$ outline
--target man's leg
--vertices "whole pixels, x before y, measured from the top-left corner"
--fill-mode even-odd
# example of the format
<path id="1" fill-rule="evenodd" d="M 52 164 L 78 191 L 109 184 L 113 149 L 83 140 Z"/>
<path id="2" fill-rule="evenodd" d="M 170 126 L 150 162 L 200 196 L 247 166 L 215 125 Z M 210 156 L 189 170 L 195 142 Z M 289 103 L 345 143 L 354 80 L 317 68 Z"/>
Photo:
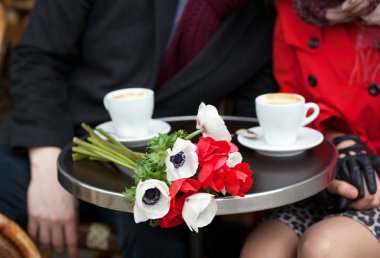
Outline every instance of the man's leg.
<path id="1" fill-rule="evenodd" d="M 8 147 L 0 146 L 0 212 L 16 222 L 26 231 L 27 225 L 27 217 L 26 198 L 27 188 L 30 180 L 29 163 L 27 154 L 25 151 L 12 149 Z"/>
<path id="2" fill-rule="evenodd" d="M 185 258 L 189 257 L 188 252 L 189 231 L 184 225 L 180 227 L 165 229 L 150 227 L 148 222 L 135 224 L 133 214 L 104 209 L 101 209 L 100 213 L 107 223 L 110 224 L 117 234 L 119 238 L 119 243 L 123 252 L 123 256 L 129 258 Z"/>

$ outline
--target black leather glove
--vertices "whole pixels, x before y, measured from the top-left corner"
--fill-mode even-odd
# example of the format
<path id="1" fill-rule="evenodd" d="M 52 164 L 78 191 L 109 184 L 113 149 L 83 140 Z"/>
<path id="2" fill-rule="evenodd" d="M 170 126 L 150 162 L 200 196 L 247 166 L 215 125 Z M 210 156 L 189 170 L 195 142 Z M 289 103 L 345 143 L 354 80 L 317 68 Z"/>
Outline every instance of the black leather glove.
<path id="1" fill-rule="evenodd" d="M 363 179 L 363 175 L 369 192 L 371 195 L 377 192 L 376 173 L 380 173 L 380 158 L 367 148 L 363 142 L 355 135 L 343 135 L 345 136 L 338 137 L 333 140 L 334 144 L 337 145 L 346 140 L 351 140 L 356 141 L 354 145 L 338 150 L 339 155 L 336 168 L 336 174 L 335 178 L 349 183 L 357 188 L 359 193 L 358 199 L 365 197 L 365 189 Z M 331 194 L 326 189 L 317 195 L 317 200 L 324 203 L 329 209 L 340 210 L 344 209 L 354 201 L 341 196 Z"/>

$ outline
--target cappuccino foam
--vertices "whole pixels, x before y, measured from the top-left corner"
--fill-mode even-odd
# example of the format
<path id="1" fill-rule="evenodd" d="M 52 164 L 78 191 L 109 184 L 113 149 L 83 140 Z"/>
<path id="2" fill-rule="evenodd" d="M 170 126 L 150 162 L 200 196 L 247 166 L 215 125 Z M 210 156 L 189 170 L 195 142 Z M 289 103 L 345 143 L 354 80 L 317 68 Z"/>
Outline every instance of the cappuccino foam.
<path id="1" fill-rule="evenodd" d="M 275 105 L 285 105 L 299 103 L 301 100 L 297 95 L 289 93 L 273 93 L 271 94 L 267 94 L 264 100 L 266 102 L 264 103 Z"/>
<path id="2" fill-rule="evenodd" d="M 129 91 L 111 97 L 114 99 L 118 99 L 135 98 L 140 98 L 148 95 L 148 92 L 146 91 Z"/>

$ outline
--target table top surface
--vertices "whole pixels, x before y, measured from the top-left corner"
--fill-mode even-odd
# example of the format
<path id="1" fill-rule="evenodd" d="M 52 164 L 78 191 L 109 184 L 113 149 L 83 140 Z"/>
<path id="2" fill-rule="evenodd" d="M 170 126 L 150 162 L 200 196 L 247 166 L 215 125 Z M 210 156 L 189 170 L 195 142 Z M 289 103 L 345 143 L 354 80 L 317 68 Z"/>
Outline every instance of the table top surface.
<path id="1" fill-rule="evenodd" d="M 216 198 L 218 207 L 217 215 L 233 214 L 264 210 L 299 201 L 317 193 L 326 187 L 328 183 L 332 180 L 336 157 L 336 151 L 333 145 L 325 140 L 317 146 L 306 151 L 299 155 L 286 158 L 277 158 L 264 156 L 239 144 L 235 135 L 232 141 L 238 146 L 245 162 L 249 163 L 254 174 L 254 184 L 244 197 L 235 197 L 229 196 Z M 108 164 L 85 160 L 73 162 L 71 154 L 71 145 L 67 145 L 60 155 L 58 162 L 58 178 L 63 187 L 75 196 L 80 199 L 102 207 L 128 212 L 133 212 L 133 206 L 124 201 L 121 194 L 125 187 L 134 186 L 134 179 L 128 170 Z M 250 128 L 258 125 L 256 119 L 251 118 L 226 116 L 224 119 L 228 129 L 233 132 L 241 128 Z M 171 125 L 172 131 L 182 129 L 191 132 L 195 130 L 195 124 L 194 117 L 162 118 Z M 139 151 L 144 151 L 140 147 Z"/>

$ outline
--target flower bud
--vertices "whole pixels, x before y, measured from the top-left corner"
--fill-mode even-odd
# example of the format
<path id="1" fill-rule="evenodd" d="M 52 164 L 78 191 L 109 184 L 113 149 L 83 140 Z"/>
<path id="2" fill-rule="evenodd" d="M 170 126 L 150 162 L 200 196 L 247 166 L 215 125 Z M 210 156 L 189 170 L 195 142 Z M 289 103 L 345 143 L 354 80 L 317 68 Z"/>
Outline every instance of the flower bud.
<path id="1" fill-rule="evenodd" d="M 198 232 L 198 228 L 203 227 L 211 223 L 216 214 L 217 209 L 217 205 L 215 200 L 211 194 L 207 193 L 196 193 L 186 198 L 182 213 L 183 218 L 188 227 L 192 231 Z"/>

